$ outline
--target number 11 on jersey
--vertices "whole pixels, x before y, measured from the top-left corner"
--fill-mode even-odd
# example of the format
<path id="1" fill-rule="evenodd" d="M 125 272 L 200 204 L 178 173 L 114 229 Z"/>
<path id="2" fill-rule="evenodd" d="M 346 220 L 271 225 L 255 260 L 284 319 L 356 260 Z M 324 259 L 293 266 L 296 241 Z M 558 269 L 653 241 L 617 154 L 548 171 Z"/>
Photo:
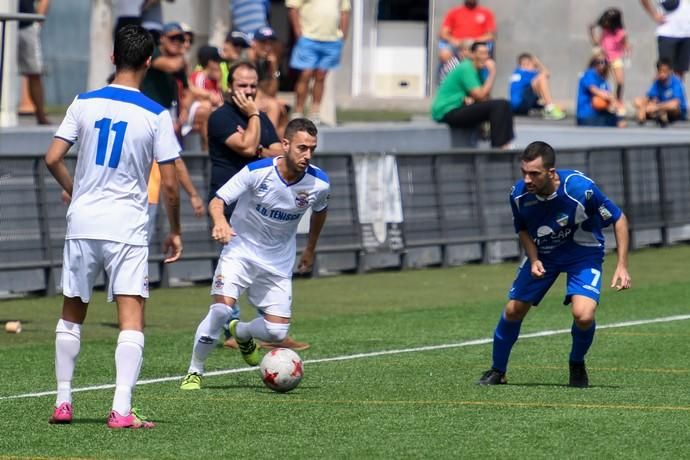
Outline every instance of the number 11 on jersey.
<path id="1" fill-rule="evenodd" d="M 115 132 L 115 137 L 109 159 L 108 163 L 108 167 L 113 168 L 117 168 L 121 156 L 125 132 L 127 127 L 127 122 L 121 121 L 111 125 L 113 119 L 107 118 L 103 118 L 95 122 L 95 128 L 99 130 L 96 158 L 96 164 L 101 165 L 105 164 L 106 151 L 111 130 Z"/>

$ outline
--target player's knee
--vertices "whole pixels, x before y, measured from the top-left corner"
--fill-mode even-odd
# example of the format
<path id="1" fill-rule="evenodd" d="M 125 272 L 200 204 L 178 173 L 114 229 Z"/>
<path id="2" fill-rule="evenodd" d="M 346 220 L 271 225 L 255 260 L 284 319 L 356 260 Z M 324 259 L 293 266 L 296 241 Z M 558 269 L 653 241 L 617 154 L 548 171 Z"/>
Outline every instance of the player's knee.
<path id="1" fill-rule="evenodd" d="M 230 320 L 233 311 L 231 306 L 227 305 L 223 303 L 215 303 L 210 306 L 210 313 L 213 322 L 220 322 L 223 324 Z"/>
<path id="2" fill-rule="evenodd" d="M 520 321 L 524 319 L 529 310 L 531 306 L 529 303 L 527 303 L 515 300 L 512 300 L 508 302 L 504 311 L 504 316 L 506 320 L 511 321 Z"/>
<path id="3" fill-rule="evenodd" d="M 276 323 L 264 320 L 265 327 L 267 331 L 270 338 L 269 342 L 280 342 L 284 340 L 287 336 L 290 324 L 288 323 Z"/>

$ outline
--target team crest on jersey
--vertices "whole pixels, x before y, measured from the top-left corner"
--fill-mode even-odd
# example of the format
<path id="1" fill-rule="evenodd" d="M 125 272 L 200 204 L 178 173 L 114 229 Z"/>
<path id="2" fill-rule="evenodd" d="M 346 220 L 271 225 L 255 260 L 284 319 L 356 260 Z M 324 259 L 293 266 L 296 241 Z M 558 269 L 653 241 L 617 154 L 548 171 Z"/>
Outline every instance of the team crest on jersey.
<path id="1" fill-rule="evenodd" d="M 566 226 L 568 222 L 568 215 L 564 213 L 558 213 L 556 218 L 556 222 L 562 227 Z"/>
<path id="2" fill-rule="evenodd" d="M 598 208 L 598 211 L 603 220 L 609 220 L 612 216 L 611 212 L 603 205 Z"/>
<path id="3" fill-rule="evenodd" d="M 262 182 L 258 188 L 258 191 L 261 192 L 265 192 L 269 190 L 269 185 L 264 182 Z"/>
<path id="4" fill-rule="evenodd" d="M 308 206 L 309 204 L 309 194 L 306 192 L 299 192 L 295 198 L 295 201 L 298 208 L 304 208 Z"/>
<path id="5" fill-rule="evenodd" d="M 585 199 L 588 200 L 593 196 L 593 190 L 590 189 L 585 191 Z"/>
<path id="6" fill-rule="evenodd" d="M 214 284 L 214 288 L 217 289 L 222 289 L 224 285 L 224 279 L 223 275 L 218 275 L 215 277 Z"/>

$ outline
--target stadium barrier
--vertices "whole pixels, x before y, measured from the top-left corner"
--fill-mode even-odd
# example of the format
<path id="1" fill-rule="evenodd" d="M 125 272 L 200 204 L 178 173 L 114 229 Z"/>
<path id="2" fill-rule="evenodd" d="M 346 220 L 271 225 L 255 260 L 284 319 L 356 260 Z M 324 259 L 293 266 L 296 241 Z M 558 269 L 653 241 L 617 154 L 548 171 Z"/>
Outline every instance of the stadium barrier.
<path id="1" fill-rule="evenodd" d="M 322 153 L 314 161 L 329 174 L 332 188 L 328 219 L 320 239 L 314 276 L 337 272 L 364 272 L 376 269 L 455 265 L 470 262 L 494 262 L 520 256 L 520 250 L 513 230 L 508 198 L 510 187 L 520 176 L 516 152 L 459 150 L 424 153 L 340 154 Z M 631 223 L 631 246 L 665 245 L 690 240 L 690 144 L 657 145 L 558 150 L 558 168 L 579 170 L 593 178 L 605 193 L 622 207 Z M 67 206 L 61 200 L 60 188 L 48 172 L 41 155 L 3 155 L 0 167 L 0 292 L 4 294 L 34 292 L 55 293 L 59 284 Z M 157 232 L 152 238 L 150 254 L 150 281 L 162 285 L 210 280 L 220 247 L 209 238 L 208 218 L 195 218 L 182 191 L 185 252 L 180 262 L 170 265 L 162 264 L 161 241 L 167 226 L 164 212 L 158 212 Z M 184 155 L 192 179 L 202 196 L 207 195 L 210 167 L 208 155 L 186 151 Z M 305 246 L 308 219 L 303 219 L 298 236 L 298 251 Z M 67 156 L 68 168 L 74 169 L 75 157 Z M 609 229 L 609 244 L 615 242 Z"/>

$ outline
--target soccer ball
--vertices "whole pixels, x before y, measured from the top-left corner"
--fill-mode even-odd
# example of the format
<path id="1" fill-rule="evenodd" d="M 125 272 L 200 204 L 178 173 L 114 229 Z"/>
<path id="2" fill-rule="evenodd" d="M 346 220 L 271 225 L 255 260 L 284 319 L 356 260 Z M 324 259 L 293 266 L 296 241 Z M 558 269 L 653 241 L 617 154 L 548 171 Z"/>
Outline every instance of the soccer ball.
<path id="1" fill-rule="evenodd" d="M 278 392 L 286 392 L 291 390 L 298 386 L 303 376 L 303 364 L 301 358 L 293 350 L 285 348 L 275 348 L 266 354 L 263 358 L 260 364 L 261 379 L 267 387 Z"/>

